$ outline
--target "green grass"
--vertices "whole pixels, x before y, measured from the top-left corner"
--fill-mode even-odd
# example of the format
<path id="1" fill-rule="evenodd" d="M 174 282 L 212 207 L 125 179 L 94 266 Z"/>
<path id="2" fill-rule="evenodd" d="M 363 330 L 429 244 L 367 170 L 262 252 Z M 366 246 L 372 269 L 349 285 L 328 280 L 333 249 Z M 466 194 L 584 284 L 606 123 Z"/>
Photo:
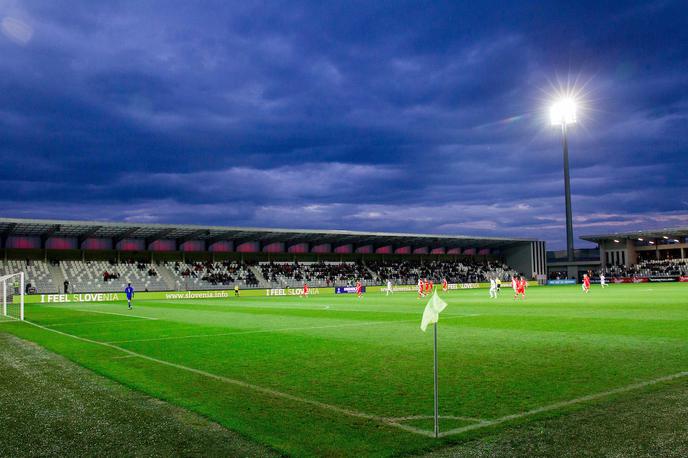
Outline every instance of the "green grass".
<path id="1" fill-rule="evenodd" d="M 351 296 L 233 298 L 221 300 L 159 301 L 139 302 L 131 313 L 123 303 L 27 306 L 27 319 L 46 328 L 23 323 L 0 323 L 1 330 L 38 343 L 98 373 L 146 393 L 201 414 L 264 445 L 292 455 L 362 456 L 418 453 L 532 421 L 537 415 L 500 422 L 436 440 L 421 433 L 433 427 L 427 417 L 433 413 L 432 376 L 432 334 L 418 329 L 424 303 L 411 294 L 382 295 L 369 294 L 361 300 Z M 445 295 L 449 306 L 439 319 L 440 413 L 448 418 L 440 422 L 443 432 L 490 421 L 688 370 L 688 285 L 614 285 L 585 295 L 576 287 L 530 288 L 526 302 L 514 302 L 506 293 L 497 300 L 489 300 L 486 290 L 458 291 Z M 591 407 L 588 401 L 546 411 L 540 415 L 550 416 Z M 613 398 L 630 397 L 630 393 L 615 393 Z"/>
<path id="2" fill-rule="evenodd" d="M 4 389 L 0 390 L 0 422 L 3 430 L 0 442 L 0 457 L 89 456 L 141 456 L 158 457 L 181 456 L 252 456 L 269 457 L 277 454 L 191 412 L 146 396 L 69 362 L 62 357 L 31 343 L 0 332 L 0 375 Z"/>

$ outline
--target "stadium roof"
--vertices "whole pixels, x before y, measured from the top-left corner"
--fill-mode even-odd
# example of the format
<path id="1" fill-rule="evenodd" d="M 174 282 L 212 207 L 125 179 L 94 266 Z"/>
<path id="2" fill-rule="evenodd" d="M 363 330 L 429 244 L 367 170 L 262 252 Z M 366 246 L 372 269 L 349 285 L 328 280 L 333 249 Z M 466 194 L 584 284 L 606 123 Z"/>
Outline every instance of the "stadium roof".
<path id="1" fill-rule="evenodd" d="M 146 224 L 130 223 L 0 218 L 0 235 L 3 239 L 12 236 L 36 236 L 46 239 L 50 237 L 75 237 L 82 241 L 88 238 L 110 238 L 116 241 L 127 239 L 144 239 L 148 243 L 163 239 L 173 239 L 179 242 L 190 240 L 201 240 L 211 243 L 225 240 L 240 243 L 247 241 L 300 243 L 305 242 L 318 244 L 323 243 L 364 245 L 369 244 L 381 246 L 388 244 L 399 246 L 405 245 L 453 248 L 458 247 L 471 247 L 502 248 L 525 242 L 532 242 L 534 239 L 526 239 L 402 233 L 369 232 L 334 230 L 281 229 L 163 224 Z"/>
<path id="2" fill-rule="evenodd" d="M 591 235 L 581 236 L 580 238 L 587 241 L 596 242 L 618 239 L 632 239 L 640 237 L 643 238 L 659 238 L 666 236 L 671 238 L 688 237 L 688 227 L 683 227 L 679 228 L 669 228 L 645 230 L 626 232 L 620 232 L 597 235 Z"/>

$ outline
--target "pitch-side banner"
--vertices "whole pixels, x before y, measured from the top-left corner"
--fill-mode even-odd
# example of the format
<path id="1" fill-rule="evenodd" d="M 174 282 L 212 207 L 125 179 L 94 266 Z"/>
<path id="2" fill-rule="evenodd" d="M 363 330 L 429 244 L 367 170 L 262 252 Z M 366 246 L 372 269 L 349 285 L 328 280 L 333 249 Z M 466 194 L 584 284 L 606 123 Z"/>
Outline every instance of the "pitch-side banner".
<path id="1" fill-rule="evenodd" d="M 614 283 L 620 284 L 621 283 L 646 283 L 650 281 L 649 278 L 645 277 L 617 277 L 610 280 Z"/>
<path id="2" fill-rule="evenodd" d="M 341 287 L 336 287 L 335 290 L 335 294 L 353 294 L 357 293 L 356 287 L 354 286 L 345 286 Z M 362 292 L 364 293 L 366 292 L 366 288 L 364 285 L 362 288 Z"/>
<path id="3" fill-rule="evenodd" d="M 31 303 L 50 304 L 73 303 L 114 302 L 127 300 L 125 294 L 121 293 L 86 293 L 64 294 L 47 294 L 25 295 L 25 303 Z M 235 298 L 234 290 L 211 290 L 209 291 L 184 291 L 178 292 L 174 291 L 162 292 L 139 292 L 134 294 L 134 301 L 161 300 L 219 299 Z M 240 291 L 240 297 L 247 296 L 297 296 L 302 294 L 302 289 L 285 288 L 269 290 L 261 289 L 248 289 Z M 313 295 L 328 294 L 333 294 L 333 289 L 311 288 L 308 293 Z M 18 301 L 20 296 L 15 294 L 13 300 Z"/>
<path id="4" fill-rule="evenodd" d="M 649 277 L 649 281 L 652 282 L 676 282 L 680 281 L 680 277 L 669 277 L 664 276 L 660 277 Z"/>
<path id="5" fill-rule="evenodd" d="M 688 282 L 688 276 L 680 276 L 679 279 L 680 282 Z"/>
<path id="6" fill-rule="evenodd" d="M 560 279 L 556 280 L 549 280 L 547 281 L 547 285 L 571 285 L 576 284 L 576 280 L 574 279 Z"/>

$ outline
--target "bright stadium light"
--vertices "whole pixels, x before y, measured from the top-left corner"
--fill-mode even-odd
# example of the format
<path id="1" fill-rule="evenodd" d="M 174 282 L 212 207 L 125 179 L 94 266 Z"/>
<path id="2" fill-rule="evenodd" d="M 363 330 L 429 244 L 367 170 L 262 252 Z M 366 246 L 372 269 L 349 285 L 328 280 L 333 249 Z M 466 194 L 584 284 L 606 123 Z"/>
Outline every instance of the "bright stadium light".
<path id="1" fill-rule="evenodd" d="M 667 240 L 670 238 L 667 236 L 663 236 L 663 239 Z"/>
<path id="2" fill-rule="evenodd" d="M 575 100 L 570 97 L 564 97 L 553 104 L 550 109 L 550 121 L 553 126 L 572 124 L 577 122 L 576 111 L 577 113 L 577 105 Z"/>
<path id="3" fill-rule="evenodd" d="M 566 219 L 567 245 L 567 260 L 569 264 L 569 270 L 572 272 L 574 260 L 574 248 L 573 223 L 571 203 L 570 175 L 569 170 L 569 159 L 567 125 L 577 123 L 576 110 L 577 104 L 574 98 L 570 95 L 566 95 L 554 102 L 550 108 L 550 121 L 553 126 L 561 126 L 563 146 L 564 181 L 565 189 Z"/>
<path id="4" fill-rule="evenodd" d="M 614 239 L 615 244 L 616 243 L 617 243 L 621 242 L 617 239 Z"/>

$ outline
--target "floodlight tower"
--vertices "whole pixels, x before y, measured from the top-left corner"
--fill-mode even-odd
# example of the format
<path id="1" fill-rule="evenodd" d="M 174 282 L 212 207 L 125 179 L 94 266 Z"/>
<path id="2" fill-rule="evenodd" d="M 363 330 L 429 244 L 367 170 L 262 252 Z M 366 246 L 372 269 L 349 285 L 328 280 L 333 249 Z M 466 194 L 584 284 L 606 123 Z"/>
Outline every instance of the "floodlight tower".
<path id="1" fill-rule="evenodd" d="M 575 100 L 569 97 L 565 97 L 553 104 L 550 110 L 550 118 L 552 126 L 561 126 L 562 133 L 565 191 L 566 213 L 567 247 L 567 260 L 571 265 L 574 261 L 573 228 L 572 215 L 569 164 L 569 159 L 567 133 L 567 125 L 576 123 L 576 104 Z"/>

